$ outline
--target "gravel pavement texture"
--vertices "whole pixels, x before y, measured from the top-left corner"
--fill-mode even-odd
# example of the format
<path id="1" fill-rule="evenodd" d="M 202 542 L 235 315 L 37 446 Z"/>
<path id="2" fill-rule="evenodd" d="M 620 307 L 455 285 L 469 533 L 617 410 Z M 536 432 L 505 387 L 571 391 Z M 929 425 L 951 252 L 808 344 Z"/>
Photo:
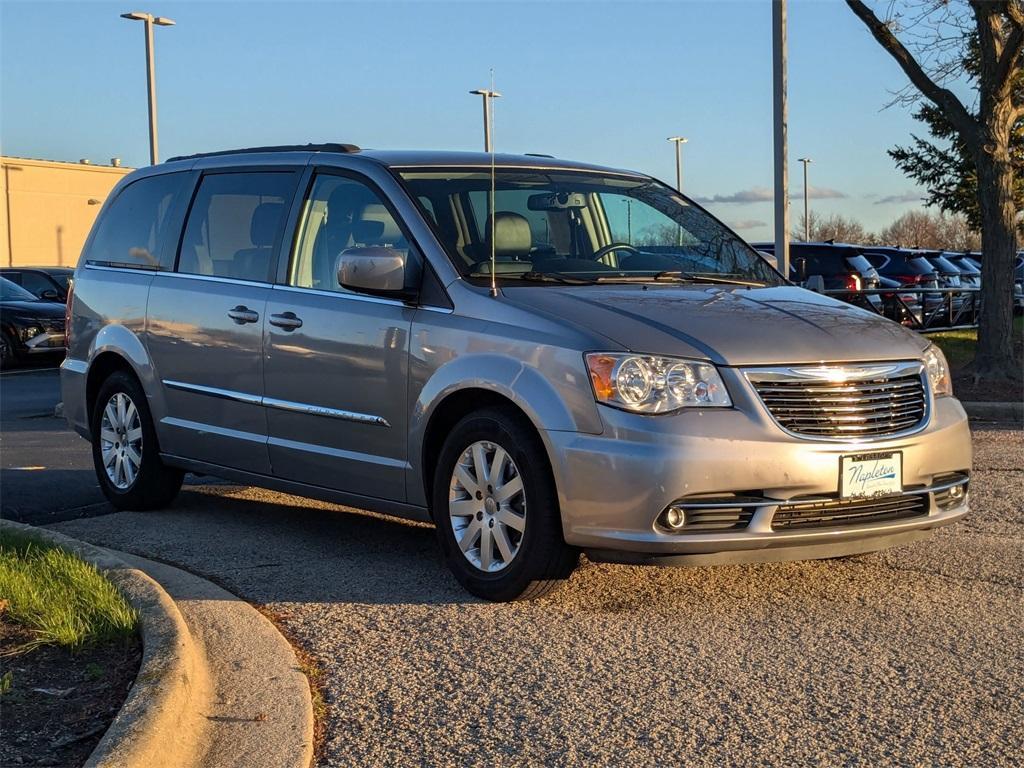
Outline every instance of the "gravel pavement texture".
<path id="1" fill-rule="evenodd" d="M 213 485 L 190 488 L 167 512 L 123 513 L 59 523 L 55 528 L 88 541 L 180 564 L 273 611 L 324 670 L 327 710 L 321 765 L 770 765 L 787 764 L 1020 765 L 1024 746 L 1024 432 L 987 426 L 975 430 L 976 462 L 972 485 L 972 516 L 922 543 L 842 560 L 688 569 L 662 569 L 585 563 L 561 590 L 538 602 L 504 605 L 482 603 L 463 593 L 441 564 L 432 528 L 255 489 Z"/>

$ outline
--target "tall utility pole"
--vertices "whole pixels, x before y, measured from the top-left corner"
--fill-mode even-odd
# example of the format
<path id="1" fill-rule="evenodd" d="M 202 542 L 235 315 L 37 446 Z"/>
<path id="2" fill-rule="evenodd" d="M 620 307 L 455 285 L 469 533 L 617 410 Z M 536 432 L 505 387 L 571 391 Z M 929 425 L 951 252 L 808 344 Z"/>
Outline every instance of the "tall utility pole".
<path id="1" fill-rule="evenodd" d="M 797 158 L 803 165 L 803 188 L 804 210 L 804 242 L 810 242 L 810 231 L 809 208 L 808 201 L 809 197 L 808 174 L 808 165 L 813 162 L 811 158 Z"/>
<path id="2" fill-rule="evenodd" d="M 142 12 L 131 12 L 120 15 L 124 19 L 144 21 L 146 59 L 147 63 L 147 78 L 149 117 L 150 151 L 150 161 L 152 165 L 158 164 L 158 146 L 156 105 L 155 73 L 153 39 L 153 25 L 164 26 L 172 26 L 176 23 L 167 17 L 155 17 L 151 14 Z"/>
<path id="3" fill-rule="evenodd" d="M 676 176 L 676 187 L 678 192 L 682 193 L 683 189 L 682 172 L 682 158 L 681 145 L 687 143 L 688 139 L 680 136 L 676 136 L 666 139 L 675 144 Z"/>
<path id="4" fill-rule="evenodd" d="M 789 277 L 789 233 L 787 128 L 788 124 L 787 103 L 787 0 L 772 0 L 773 40 L 774 143 L 775 187 L 774 191 L 775 245 L 774 253 L 782 275 Z"/>
<path id="5" fill-rule="evenodd" d="M 502 94 L 492 89 L 478 89 L 470 91 L 471 94 L 482 96 L 483 108 L 484 148 L 485 152 L 491 152 L 492 148 L 491 118 L 492 114 L 492 100 L 501 97 Z"/>

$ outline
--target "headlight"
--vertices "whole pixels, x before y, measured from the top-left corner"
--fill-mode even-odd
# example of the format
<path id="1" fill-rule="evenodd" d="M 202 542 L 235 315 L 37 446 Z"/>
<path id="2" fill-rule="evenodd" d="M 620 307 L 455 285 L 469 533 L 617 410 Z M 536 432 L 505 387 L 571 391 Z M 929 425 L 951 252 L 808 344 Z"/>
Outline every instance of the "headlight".
<path id="1" fill-rule="evenodd" d="M 932 391 L 935 397 L 953 395 L 952 384 L 948 364 L 944 355 L 940 349 L 933 344 L 926 349 L 923 355 L 923 359 Z"/>
<path id="2" fill-rule="evenodd" d="M 37 325 L 30 325 L 23 327 L 20 331 L 20 336 L 22 341 L 26 342 L 44 333 L 43 328 Z"/>
<path id="3" fill-rule="evenodd" d="M 588 353 L 586 360 L 596 399 L 600 402 L 627 410 L 642 413 L 666 413 L 685 407 L 731 407 L 731 400 L 715 367 L 706 363 L 667 357 L 612 353 Z"/>

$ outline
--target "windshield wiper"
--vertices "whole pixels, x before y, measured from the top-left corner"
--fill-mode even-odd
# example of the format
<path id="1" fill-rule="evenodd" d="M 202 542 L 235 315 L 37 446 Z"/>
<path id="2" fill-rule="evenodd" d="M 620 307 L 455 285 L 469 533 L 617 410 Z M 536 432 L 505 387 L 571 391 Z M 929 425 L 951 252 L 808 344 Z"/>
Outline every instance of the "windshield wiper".
<path id="1" fill-rule="evenodd" d="M 763 287 L 763 283 L 739 280 L 707 274 L 692 274 L 677 270 L 667 270 L 651 275 L 635 275 L 599 276 L 595 278 L 595 282 L 604 283 L 639 283 L 662 282 L 692 282 L 714 284 L 723 284 L 752 287 Z"/>

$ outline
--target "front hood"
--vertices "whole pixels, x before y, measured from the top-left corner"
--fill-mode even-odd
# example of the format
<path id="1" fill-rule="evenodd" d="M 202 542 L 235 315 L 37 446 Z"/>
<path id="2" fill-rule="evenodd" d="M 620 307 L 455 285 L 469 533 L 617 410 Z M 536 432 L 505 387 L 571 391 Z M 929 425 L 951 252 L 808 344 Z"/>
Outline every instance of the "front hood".
<path id="1" fill-rule="evenodd" d="M 29 318 L 59 318 L 63 319 L 65 315 L 65 305 L 52 302 L 42 301 L 19 300 L 15 301 L 0 301 L 0 309 L 5 315 Z"/>
<path id="2" fill-rule="evenodd" d="M 921 336 L 868 310 L 863 310 L 819 294 L 791 286 L 749 289 L 717 285 L 619 285 L 520 287 L 504 288 L 504 295 L 515 304 L 559 318 L 606 337 L 631 351 L 706 359 L 719 364 L 736 366 L 820 362 L 849 362 L 918 358 L 929 343 Z"/>

